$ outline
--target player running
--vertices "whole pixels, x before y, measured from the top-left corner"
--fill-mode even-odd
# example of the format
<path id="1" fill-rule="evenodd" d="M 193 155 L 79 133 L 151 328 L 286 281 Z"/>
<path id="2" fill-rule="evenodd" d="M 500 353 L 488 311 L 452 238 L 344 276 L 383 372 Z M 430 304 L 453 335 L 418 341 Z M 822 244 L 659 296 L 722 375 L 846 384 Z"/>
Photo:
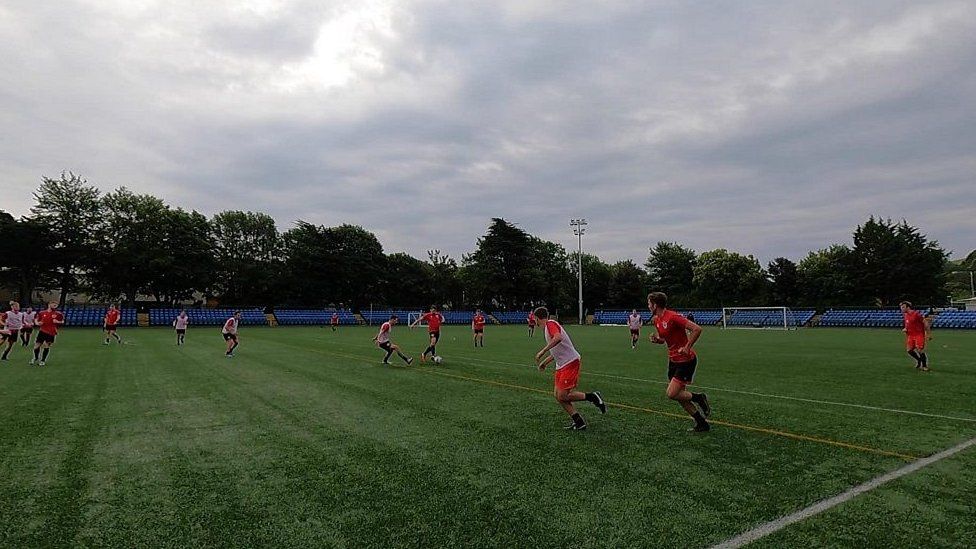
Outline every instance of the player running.
<path id="1" fill-rule="evenodd" d="M 110 345 L 110 337 L 114 337 L 120 345 L 123 343 L 117 332 L 118 324 L 121 316 L 121 312 L 117 308 L 115 304 L 111 304 L 103 320 L 103 327 L 105 334 L 104 345 Z"/>
<path id="2" fill-rule="evenodd" d="M 330 322 L 332 331 L 336 333 L 339 322 L 339 314 L 336 312 L 334 312 L 331 317 L 331 321 Z"/>
<path id="3" fill-rule="evenodd" d="M 643 322 L 640 314 L 634 308 L 628 318 L 628 326 L 630 330 L 632 345 L 632 349 L 636 349 L 640 336 L 640 330 Z"/>
<path id="4" fill-rule="evenodd" d="M 548 310 L 544 307 L 538 307 L 534 315 L 543 326 L 546 345 L 534 357 L 540 371 L 544 371 L 547 365 L 554 361 L 556 365 L 554 380 L 554 398 L 572 419 L 565 428 L 569 430 L 584 430 L 587 426 L 585 420 L 575 409 L 573 402 L 585 400 L 594 404 L 602 414 L 606 413 L 607 407 L 599 391 L 586 393 L 575 391 L 580 371 L 581 356 L 575 348 L 568 334 L 557 321 L 549 319 Z"/>
<path id="5" fill-rule="evenodd" d="M 391 315 L 388 321 L 382 324 L 378 334 L 371 340 L 377 343 L 378 347 L 387 352 L 383 360 L 383 364 L 390 365 L 389 358 L 395 352 L 408 365 L 412 364 L 413 358 L 407 356 L 402 353 L 399 346 L 391 341 L 391 337 L 392 327 L 398 323 L 398 315 Z"/>
<path id="6" fill-rule="evenodd" d="M 533 337 L 537 321 L 536 317 L 533 311 L 530 311 L 527 318 L 528 334 L 529 338 Z"/>
<path id="7" fill-rule="evenodd" d="M 50 302 L 47 309 L 41 312 L 36 315 L 35 323 L 39 328 L 39 332 L 35 340 L 35 344 L 33 352 L 34 356 L 28 364 L 33 365 L 36 361 L 39 366 L 45 366 L 51 347 L 54 343 L 58 332 L 58 327 L 64 324 L 64 316 L 59 310 L 57 312 L 58 302 Z M 43 354 L 40 353 L 43 347 Z"/>
<path id="8" fill-rule="evenodd" d="M 444 318 L 437 310 L 435 306 L 431 306 L 428 312 L 424 314 L 411 324 L 410 329 L 417 325 L 422 321 L 427 323 L 429 339 L 429 345 L 424 351 L 421 356 L 421 362 L 426 362 L 428 354 L 432 357 L 436 356 L 436 346 L 439 340 L 441 324 L 444 322 Z"/>
<path id="9" fill-rule="evenodd" d="M 185 310 L 181 310 L 180 314 L 175 318 L 172 324 L 175 330 L 177 339 L 176 346 L 181 346 L 185 344 L 185 336 L 188 325 L 190 322 L 189 318 Z"/>
<path id="10" fill-rule="evenodd" d="M 36 314 L 30 306 L 23 313 L 23 327 L 20 332 L 21 341 L 23 347 L 29 347 L 31 338 L 35 324 Z"/>
<path id="11" fill-rule="evenodd" d="M 20 331 L 23 327 L 23 314 L 20 310 L 20 304 L 15 301 L 10 301 L 10 310 L 1 315 L 3 323 L 0 332 L 2 339 L 0 339 L 0 345 L 6 345 L 0 360 L 7 361 L 10 352 L 13 346 L 17 343 L 20 336 Z"/>
<path id="12" fill-rule="evenodd" d="M 485 318 L 480 310 L 477 310 L 472 318 L 473 341 L 476 348 L 480 345 L 480 347 L 484 348 L 484 336 Z"/>
<path id="13" fill-rule="evenodd" d="M 712 413 L 707 396 L 703 393 L 692 393 L 685 388 L 692 383 L 697 365 L 697 356 L 692 347 L 699 338 L 702 332 L 701 327 L 677 313 L 666 308 L 667 296 L 660 292 L 653 292 L 648 295 L 648 308 L 651 312 L 657 333 L 650 336 L 650 342 L 657 344 L 667 344 L 669 361 L 668 374 L 669 384 L 666 391 L 667 397 L 678 402 L 695 421 L 695 425 L 691 430 L 697 432 L 710 431 L 710 426 L 706 419 Z"/>
<path id="14" fill-rule="evenodd" d="M 931 371 L 927 363 L 927 356 L 925 352 L 926 340 L 931 340 L 931 324 L 920 311 L 914 310 L 911 301 L 902 301 L 899 305 L 903 314 L 904 324 L 903 331 L 906 335 L 906 351 L 916 362 L 915 368 L 925 372 Z"/>
<path id="15" fill-rule="evenodd" d="M 225 321 L 222 330 L 223 337 L 227 345 L 227 349 L 225 355 L 228 358 L 234 358 L 234 352 L 239 345 L 238 327 L 241 316 L 241 312 L 236 310 L 233 315 Z"/>

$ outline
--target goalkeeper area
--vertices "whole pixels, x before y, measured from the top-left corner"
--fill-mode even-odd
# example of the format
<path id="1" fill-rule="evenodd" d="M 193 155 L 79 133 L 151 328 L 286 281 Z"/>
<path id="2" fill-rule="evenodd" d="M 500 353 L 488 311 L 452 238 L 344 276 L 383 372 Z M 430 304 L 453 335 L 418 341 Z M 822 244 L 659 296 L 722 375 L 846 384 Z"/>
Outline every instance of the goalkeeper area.
<path id="1" fill-rule="evenodd" d="M 712 547 L 752 531 L 762 534 L 753 547 L 976 547 L 976 447 L 958 447 L 976 437 L 976 367 L 973 362 L 974 333 L 937 330 L 928 348 L 932 372 L 916 372 L 899 330 L 822 328 L 791 331 L 727 331 L 708 325 L 696 347 L 700 360 L 694 387 L 709 394 L 713 409 L 711 433 L 689 433 L 690 419 L 665 396 L 666 352 L 645 339 L 632 351 L 627 328 L 566 327 L 583 356 L 580 389 L 601 391 L 612 408 L 603 417 L 585 403 L 578 407 L 590 424 L 586 432 L 563 431 L 566 416 L 552 397 L 553 373 L 534 370 L 532 357 L 545 343 L 540 334 L 528 339 L 524 326 L 488 326 L 484 348 L 473 349 L 467 326 L 444 326 L 437 353 L 445 358 L 441 366 L 382 366 L 382 353 L 369 343 L 376 326 L 339 329 L 244 327 L 235 359 L 225 359 L 218 329 L 191 327 L 184 348 L 177 348 L 171 329 L 151 328 L 123 330 L 130 345 L 102 346 L 98 329 L 64 329 L 45 368 L 27 367 L 27 352 L 17 347 L 0 369 L 0 539 L 4 546 L 37 546 L 512 547 Z M 414 357 L 427 345 L 426 331 L 397 328 L 392 338 Z"/>

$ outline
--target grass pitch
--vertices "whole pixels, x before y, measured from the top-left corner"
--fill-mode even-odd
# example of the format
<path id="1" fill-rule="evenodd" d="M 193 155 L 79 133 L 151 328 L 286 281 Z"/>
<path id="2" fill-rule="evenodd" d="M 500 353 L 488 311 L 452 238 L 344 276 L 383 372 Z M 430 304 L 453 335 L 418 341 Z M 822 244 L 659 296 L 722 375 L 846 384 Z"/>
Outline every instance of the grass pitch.
<path id="1" fill-rule="evenodd" d="M 382 366 L 382 353 L 370 344 L 374 328 L 244 328 L 237 358 L 225 360 L 218 328 L 191 328 L 183 349 L 167 329 L 129 329 L 122 332 L 130 345 L 103 347 L 97 330 L 67 329 L 59 338 L 46 368 L 27 367 L 27 352 L 19 348 L 0 368 L 0 546 L 332 546 L 707 547 L 976 435 L 976 333 L 936 332 L 929 351 L 933 372 L 917 373 L 902 349 L 902 333 L 892 330 L 706 331 L 697 346 L 701 362 L 696 380 L 712 399 L 714 430 L 706 434 L 687 433 L 691 421 L 665 396 L 665 348 L 642 342 L 635 352 L 624 327 L 567 327 L 583 356 L 581 390 L 599 389 L 614 407 L 603 417 L 587 402 L 578 406 L 591 424 L 586 432 L 562 431 L 566 418 L 551 396 L 552 377 L 530 367 L 543 337 L 527 338 L 523 327 L 487 327 L 485 349 L 472 349 L 467 327 L 447 327 L 437 352 L 445 358 L 443 366 Z M 976 451 L 970 449 L 761 540 L 757 547 L 976 546 Z M 393 336 L 413 356 L 425 347 L 425 332 L 398 327 Z"/>

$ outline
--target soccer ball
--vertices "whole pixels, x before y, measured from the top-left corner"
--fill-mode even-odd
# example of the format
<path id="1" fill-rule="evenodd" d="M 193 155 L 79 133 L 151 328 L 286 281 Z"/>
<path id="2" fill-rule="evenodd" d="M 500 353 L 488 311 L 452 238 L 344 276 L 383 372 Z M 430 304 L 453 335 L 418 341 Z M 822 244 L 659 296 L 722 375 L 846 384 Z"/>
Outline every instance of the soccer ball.
<path id="1" fill-rule="evenodd" d="M 442 363 L 443 362 L 443 358 L 439 356 L 434 356 L 433 358 L 433 362 L 438 365 Z"/>

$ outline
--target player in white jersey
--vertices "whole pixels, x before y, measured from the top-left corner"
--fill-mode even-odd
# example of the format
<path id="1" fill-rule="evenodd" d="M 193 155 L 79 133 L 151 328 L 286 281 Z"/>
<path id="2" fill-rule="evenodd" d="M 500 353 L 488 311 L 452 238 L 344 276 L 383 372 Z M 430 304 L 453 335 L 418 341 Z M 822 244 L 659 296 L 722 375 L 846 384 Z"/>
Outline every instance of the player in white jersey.
<path id="1" fill-rule="evenodd" d="M 30 306 L 23 313 L 23 327 L 20 332 L 22 346 L 27 347 L 30 345 L 31 336 L 34 328 L 35 322 L 36 314 Z"/>
<path id="2" fill-rule="evenodd" d="M 189 324 L 189 318 L 185 310 L 181 310 L 180 314 L 175 318 L 172 324 L 175 329 L 177 338 L 177 345 L 181 346 L 185 344 L 185 336 L 188 324 Z"/>
<path id="3" fill-rule="evenodd" d="M 238 327 L 241 316 L 241 311 L 236 311 L 233 315 L 225 321 L 222 330 L 222 334 L 227 345 L 225 356 L 231 359 L 234 355 L 233 353 L 239 344 Z"/>
<path id="4" fill-rule="evenodd" d="M 584 419 L 575 409 L 573 402 L 585 400 L 594 404 L 602 414 L 606 413 L 607 407 L 599 391 L 585 393 L 575 390 L 580 372 L 581 356 L 575 348 L 567 332 L 557 321 L 549 319 L 549 311 L 544 307 L 535 309 L 535 316 L 539 325 L 543 327 L 546 344 L 534 357 L 540 371 L 544 370 L 551 361 L 556 363 L 554 395 L 557 401 L 571 418 L 571 422 L 565 429 L 578 430 L 586 429 L 587 425 Z"/>
<path id="5" fill-rule="evenodd" d="M 632 349 L 636 349 L 640 336 L 640 331 L 643 321 L 641 315 L 634 308 L 628 318 L 628 326 L 630 331 L 632 342 Z"/>
<path id="6" fill-rule="evenodd" d="M 20 331 L 23 327 L 23 314 L 20 310 L 20 306 L 18 302 L 10 301 L 10 310 L 4 314 L 4 321 L 3 328 L 0 332 L 2 335 L 2 343 L 5 347 L 0 360 L 6 361 L 13 346 L 18 340 L 20 335 Z"/>
<path id="7" fill-rule="evenodd" d="M 388 321 L 382 324 L 378 334 L 371 340 L 377 343 L 378 347 L 387 352 L 383 360 L 383 364 L 390 364 L 388 360 L 394 352 L 408 365 L 412 364 L 413 358 L 405 355 L 400 351 L 400 347 L 396 344 L 392 342 L 391 335 L 392 331 L 392 327 L 398 323 L 398 315 L 391 315 Z"/>

